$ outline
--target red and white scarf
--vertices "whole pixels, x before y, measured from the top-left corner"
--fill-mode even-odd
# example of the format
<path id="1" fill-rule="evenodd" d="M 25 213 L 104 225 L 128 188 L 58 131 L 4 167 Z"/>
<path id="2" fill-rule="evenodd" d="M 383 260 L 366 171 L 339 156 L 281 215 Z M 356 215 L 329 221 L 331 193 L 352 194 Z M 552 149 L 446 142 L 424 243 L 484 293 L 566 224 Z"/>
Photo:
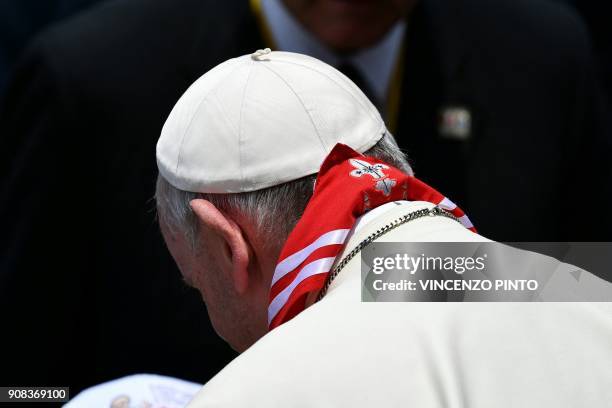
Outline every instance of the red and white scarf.
<path id="1" fill-rule="evenodd" d="M 465 227 L 475 232 L 473 225 L 463 211 L 450 200 L 426 184 L 375 158 L 365 156 L 342 144 L 337 144 L 324 161 L 318 174 L 313 194 L 301 218 L 289 236 L 281 252 L 272 280 L 268 313 L 268 321 L 270 330 L 291 319 L 305 308 L 305 299 L 310 292 L 322 290 L 333 264 L 343 247 L 349 232 L 358 218 L 369 210 L 386 203 L 399 200 L 418 201 L 426 201 L 437 205 L 455 215 Z"/>

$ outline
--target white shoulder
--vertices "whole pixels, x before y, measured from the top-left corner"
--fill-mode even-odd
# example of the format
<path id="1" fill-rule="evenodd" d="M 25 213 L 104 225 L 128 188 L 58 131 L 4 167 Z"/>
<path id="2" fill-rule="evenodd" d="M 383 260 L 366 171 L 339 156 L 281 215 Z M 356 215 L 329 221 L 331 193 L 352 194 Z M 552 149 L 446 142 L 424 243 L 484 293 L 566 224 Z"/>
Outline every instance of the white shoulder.
<path id="1" fill-rule="evenodd" d="M 228 365 L 207 383 L 203 387 L 188 406 L 189 408 L 212 407 L 290 407 L 300 393 L 307 400 L 313 391 L 307 379 L 316 375 L 316 359 L 322 359 L 325 354 L 316 347 L 303 347 L 308 344 L 304 339 L 308 325 L 299 324 L 292 321 L 277 328 L 262 338 Z"/>

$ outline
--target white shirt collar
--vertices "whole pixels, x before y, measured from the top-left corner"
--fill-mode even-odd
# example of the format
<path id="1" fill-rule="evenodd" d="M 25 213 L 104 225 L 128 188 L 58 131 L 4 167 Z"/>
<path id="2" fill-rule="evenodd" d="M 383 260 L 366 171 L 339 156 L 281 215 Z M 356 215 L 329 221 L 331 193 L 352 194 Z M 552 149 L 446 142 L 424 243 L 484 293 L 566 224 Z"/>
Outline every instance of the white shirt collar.
<path id="1" fill-rule="evenodd" d="M 353 226 L 352 231 L 353 235 L 356 233 L 373 220 L 394 209 L 398 206 L 408 205 L 412 202 L 404 200 L 399 200 L 386 203 L 380 206 L 374 208 L 364 214 L 358 218 Z"/>
<path id="2" fill-rule="evenodd" d="M 380 101 L 386 101 L 387 93 L 393 74 L 398 55 L 401 51 L 401 45 L 406 27 L 405 21 L 401 20 L 386 34 L 384 38 L 375 45 L 369 48 L 361 50 L 350 57 L 344 57 L 339 56 L 322 44 L 295 19 L 280 0 L 262 0 L 262 12 L 278 48 L 282 50 L 306 54 L 337 67 L 341 62 L 349 62 L 361 73 L 376 98 Z"/>

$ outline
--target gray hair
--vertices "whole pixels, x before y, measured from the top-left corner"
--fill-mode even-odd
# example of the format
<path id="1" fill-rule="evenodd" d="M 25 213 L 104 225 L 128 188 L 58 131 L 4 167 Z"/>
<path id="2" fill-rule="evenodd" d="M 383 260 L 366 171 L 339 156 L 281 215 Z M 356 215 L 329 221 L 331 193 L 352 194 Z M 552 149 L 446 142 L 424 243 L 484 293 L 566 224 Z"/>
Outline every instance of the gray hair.
<path id="1" fill-rule="evenodd" d="M 201 198 L 208 200 L 220 210 L 232 216 L 248 220 L 271 247 L 282 245 L 300 218 L 312 194 L 316 173 L 302 178 L 275 186 L 250 192 L 221 194 L 199 193 L 180 190 L 172 186 L 166 179 L 159 175 L 157 180 L 155 196 L 159 217 L 172 232 L 184 234 L 194 248 L 197 242 L 198 224 L 190 205 L 192 199 Z M 414 175 L 405 155 L 397 145 L 392 135 L 386 133 L 374 146 L 363 154 L 377 158 L 390 164 L 408 174 Z"/>

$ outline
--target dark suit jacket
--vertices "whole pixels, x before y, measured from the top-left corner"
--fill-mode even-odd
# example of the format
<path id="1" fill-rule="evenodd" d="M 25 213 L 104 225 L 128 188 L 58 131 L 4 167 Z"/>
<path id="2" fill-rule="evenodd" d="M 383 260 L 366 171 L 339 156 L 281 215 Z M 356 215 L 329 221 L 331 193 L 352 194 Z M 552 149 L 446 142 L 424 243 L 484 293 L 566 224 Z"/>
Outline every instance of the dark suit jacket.
<path id="1" fill-rule="evenodd" d="M 162 0 L 116 0 L 99 7 L 67 23 L 49 29 L 34 42 L 23 59 L 2 110 L 0 152 L 2 243 L 1 247 L 0 308 L 5 326 L 2 342 L 11 355 L 1 371 L 5 383 L 72 385 L 73 390 L 133 372 L 156 372 L 204 382 L 234 355 L 212 332 L 198 293 L 185 287 L 160 238 L 151 201 L 156 176 L 155 145 L 165 119 L 180 95 L 196 78 L 220 62 L 265 46 L 246 1 Z M 423 1 L 410 17 L 399 127 L 395 133 L 401 146 L 407 149 L 418 175 L 465 208 L 483 235 L 500 240 L 610 239 L 601 205 L 610 202 L 610 154 L 602 131 L 597 88 L 584 27 L 572 14 L 556 4 L 526 0 L 488 2 L 484 0 L 445 1 Z M 438 111 L 449 104 L 470 108 L 474 119 L 472 137 L 465 142 L 450 141 L 438 135 Z"/>
<path id="2" fill-rule="evenodd" d="M 47 0 L 43 2 L 36 0 L 5 0 L 0 3 L 0 96 L 4 93 L 4 88 L 13 64 L 19 57 L 23 49 L 34 35 L 47 25 L 73 15 L 99 0 Z"/>

